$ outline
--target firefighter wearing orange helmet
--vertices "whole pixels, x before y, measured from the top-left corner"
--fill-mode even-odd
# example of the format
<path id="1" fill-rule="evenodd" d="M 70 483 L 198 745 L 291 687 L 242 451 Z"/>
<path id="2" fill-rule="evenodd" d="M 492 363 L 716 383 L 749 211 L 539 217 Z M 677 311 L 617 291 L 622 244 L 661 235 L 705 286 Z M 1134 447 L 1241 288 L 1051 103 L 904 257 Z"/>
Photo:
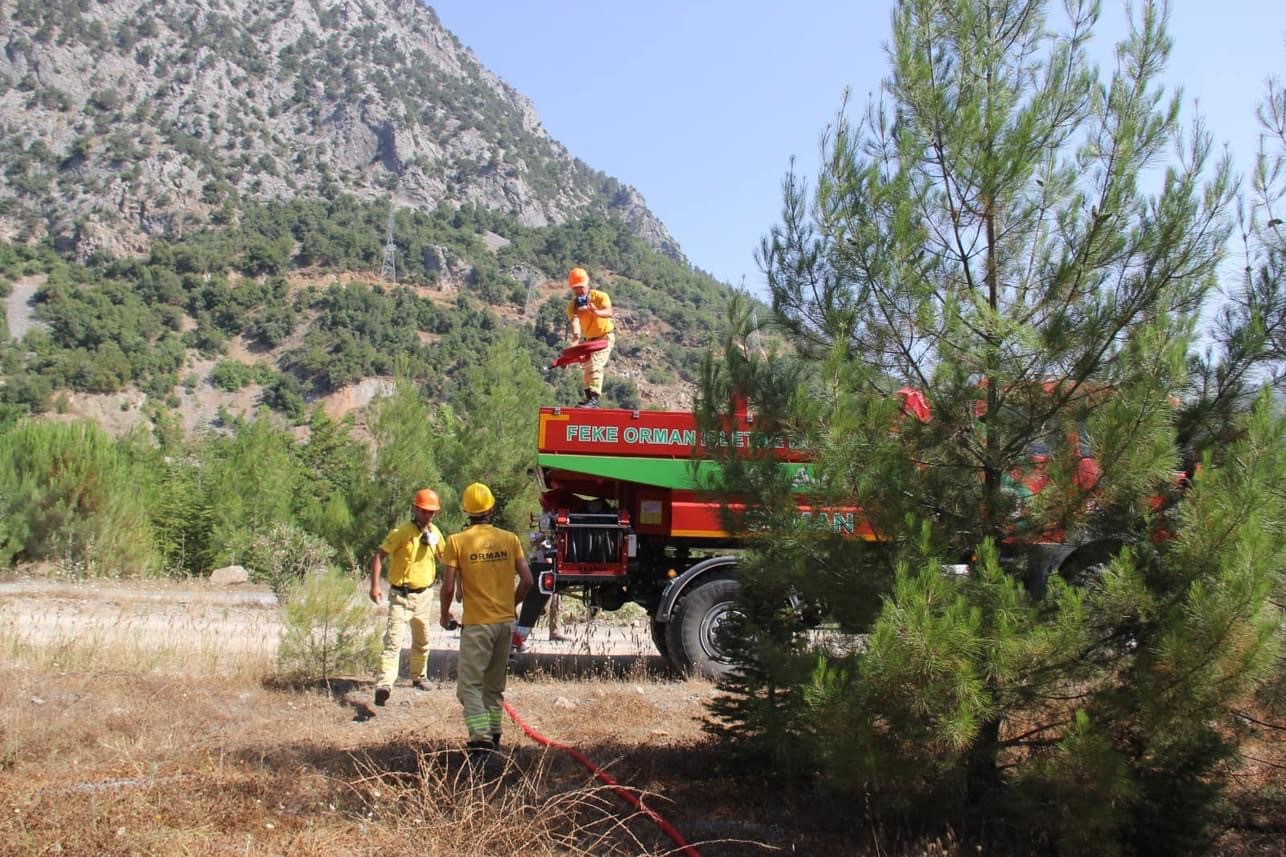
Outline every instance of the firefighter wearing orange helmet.
<path id="1" fill-rule="evenodd" d="M 389 606 L 379 675 L 375 692 L 375 704 L 383 706 L 387 701 L 398 675 L 401 650 L 406 626 L 410 624 L 412 641 L 409 669 L 414 687 L 421 690 L 431 690 L 427 675 L 432 598 L 429 589 L 435 581 L 438 561 L 443 555 L 446 540 L 432 520 L 441 507 L 438 495 L 432 489 L 421 489 L 415 494 L 411 504 L 412 520 L 392 528 L 372 559 L 370 569 L 370 599 L 378 605 L 382 596 L 380 581 L 384 561 L 389 560 Z"/>
<path id="2" fill-rule="evenodd" d="M 607 293 L 590 287 L 590 276 L 584 268 L 576 267 L 568 273 L 568 285 L 574 295 L 566 310 L 573 343 L 605 340 L 607 345 L 592 353 L 584 366 L 583 375 L 584 397 L 577 407 L 599 408 L 605 370 L 615 342 L 615 325 L 611 300 Z"/>

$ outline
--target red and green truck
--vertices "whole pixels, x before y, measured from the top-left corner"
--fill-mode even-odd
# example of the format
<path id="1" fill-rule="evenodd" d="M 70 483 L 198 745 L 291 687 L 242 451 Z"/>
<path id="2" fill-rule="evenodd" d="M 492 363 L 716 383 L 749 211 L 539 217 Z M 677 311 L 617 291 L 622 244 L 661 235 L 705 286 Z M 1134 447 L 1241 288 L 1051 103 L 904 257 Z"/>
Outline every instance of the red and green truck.
<path id="1" fill-rule="evenodd" d="M 722 529 L 719 498 L 702 489 L 720 465 L 704 452 L 717 446 L 749 449 L 756 443 L 768 448 L 801 487 L 799 514 L 811 518 L 815 525 L 855 539 L 876 538 L 858 508 L 824 508 L 810 505 L 802 487 L 809 483 L 808 458 L 785 441 L 756 431 L 753 415 L 740 408 L 725 430 L 703 435 L 690 412 L 545 407 L 539 413 L 537 472 L 541 490 L 542 528 L 553 547 L 550 564 L 537 567 L 537 594 L 579 589 L 589 606 L 611 611 L 631 602 L 641 605 L 650 616 L 652 638 L 659 652 L 680 670 L 719 676 L 732 668 L 720 642 L 720 627 L 736 607 L 738 558 L 745 540 Z M 1022 552 L 1033 591 L 1043 590 L 1044 579 L 1055 570 L 1101 562 L 1116 546 L 1066 541 L 1060 532 L 1016 539 L 1008 547 L 1010 556 Z M 1043 484 L 1043 457 L 1033 450 L 1031 470 L 1011 476 L 1025 493 L 1039 493 Z M 923 421 L 931 419 L 927 402 L 917 391 L 899 390 L 905 415 Z M 1077 480 L 1096 478 L 1097 466 L 1085 453 Z"/>
<path id="2" fill-rule="evenodd" d="M 537 475 L 540 481 L 543 526 L 553 546 L 552 567 L 536 568 L 538 588 L 543 593 L 579 589 L 590 606 L 611 611 L 633 601 L 648 610 L 655 647 L 677 668 L 717 676 L 730 668 L 720 644 L 719 628 L 734 608 L 737 591 L 737 561 L 744 541 L 721 527 L 719 499 L 700 489 L 717 463 L 704 457 L 701 452 L 716 445 L 743 448 L 767 441 L 784 467 L 804 472 L 809 464 L 780 440 L 766 440 L 754 430 L 753 417 L 742 411 L 727 430 L 702 436 L 691 413 L 550 407 L 539 411 Z M 814 517 L 817 524 L 857 538 L 874 537 L 856 510 L 816 510 L 801 502 L 801 514 Z"/>

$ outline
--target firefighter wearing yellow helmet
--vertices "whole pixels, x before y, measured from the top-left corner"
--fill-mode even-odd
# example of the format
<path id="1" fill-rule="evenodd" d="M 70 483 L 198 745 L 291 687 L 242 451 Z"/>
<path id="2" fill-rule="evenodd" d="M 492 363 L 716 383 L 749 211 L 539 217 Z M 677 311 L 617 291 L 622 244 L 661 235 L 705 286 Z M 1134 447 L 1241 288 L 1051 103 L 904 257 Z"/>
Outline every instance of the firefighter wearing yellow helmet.
<path id="1" fill-rule="evenodd" d="M 410 624 L 412 641 L 409 669 L 414 687 L 421 690 L 431 690 L 427 677 L 429 645 L 429 628 L 432 599 L 428 591 L 436 578 L 436 563 L 443 555 L 446 540 L 432 520 L 441 507 L 438 495 L 432 489 L 422 489 L 414 495 L 411 505 L 412 520 L 391 529 L 372 559 L 370 569 L 370 599 L 378 605 L 382 596 L 380 581 L 384 561 L 389 558 L 389 607 L 379 674 L 374 699 L 376 705 L 385 705 L 398 675 L 401 650 L 406 626 Z"/>
<path id="2" fill-rule="evenodd" d="M 521 603 L 534 582 L 518 535 L 491 525 L 496 502 L 490 488 L 475 481 L 462 493 L 462 506 L 470 525 L 447 539 L 443 563 L 445 568 L 440 598 L 440 620 L 443 628 L 450 629 L 453 619 L 450 612 L 458 580 L 463 596 L 457 690 L 468 732 L 468 752 L 471 763 L 485 763 L 500 746 L 503 696 L 507 679 L 507 661 L 516 608 Z"/>

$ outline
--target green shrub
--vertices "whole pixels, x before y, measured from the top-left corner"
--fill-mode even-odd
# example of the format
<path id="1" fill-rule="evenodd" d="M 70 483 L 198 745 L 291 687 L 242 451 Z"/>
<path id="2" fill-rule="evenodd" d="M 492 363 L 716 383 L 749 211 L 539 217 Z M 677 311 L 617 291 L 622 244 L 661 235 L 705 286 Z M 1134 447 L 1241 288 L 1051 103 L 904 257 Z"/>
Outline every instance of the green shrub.
<path id="1" fill-rule="evenodd" d="M 10 565 L 16 560 L 64 560 L 88 576 L 143 573 L 155 570 L 157 558 L 147 512 L 137 496 L 138 469 L 132 459 L 97 426 L 89 422 L 59 423 L 20 421 L 0 435 L 0 541 L 0 565 Z"/>
<path id="2" fill-rule="evenodd" d="M 221 360 L 210 373 L 209 380 L 212 386 L 230 392 L 235 392 L 249 384 L 256 383 L 262 384 L 272 380 L 274 374 L 270 367 L 260 365 L 254 366 L 234 360 Z"/>
<path id="3" fill-rule="evenodd" d="M 274 524 L 266 533 L 258 536 L 251 542 L 246 560 L 252 580 L 268 584 L 280 600 L 284 600 L 292 585 L 296 582 L 324 570 L 335 557 L 334 549 L 322 539 L 312 535 L 291 523 Z"/>
<path id="4" fill-rule="evenodd" d="M 371 607 L 361 599 L 352 577 L 336 569 L 328 569 L 307 576 L 291 585 L 285 607 L 284 631 L 278 654 L 279 669 L 285 674 L 296 677 L 319 677 L 326 681 L 341 673 L 371 673 L 375 668 L 380 648 L 380 624 L 373 620 Z"/>

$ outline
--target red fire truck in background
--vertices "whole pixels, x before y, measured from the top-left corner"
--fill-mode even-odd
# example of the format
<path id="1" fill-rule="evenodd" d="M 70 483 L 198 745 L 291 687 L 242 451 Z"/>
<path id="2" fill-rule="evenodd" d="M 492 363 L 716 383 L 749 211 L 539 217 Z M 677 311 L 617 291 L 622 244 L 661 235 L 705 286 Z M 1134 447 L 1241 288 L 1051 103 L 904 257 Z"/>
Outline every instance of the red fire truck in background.
<path id="1" fill-rule="evenodd" d="M 798 484 L 807 485 L 809 462 L 785 441 L 756 432 L 753 415 L 740 408 L 727 429 L 703 436 L 692 413 L 547 407 L 539 413 L 537 471 L 541 489 L 542 527 L 553 547 L 550 565 L 535 567 L 539 594 L 579 589 L 589 606 L 611 611 L 633 601 L 648 611 L 655 647 L 678 669 L 717 677 L 732 668 L 720 643 L 720 628 L 736 606 L 738 557 L 745 541 L 721 526 L 719 500 L 707 490 L 719 465 L 702 453 L 717 446 L 749 449 L 754 445 L 765 445 Z M 1060 538 L 1034 537 L 1021 546 L 1028 556 L 1037 556 L 1035 578 L 1040 589 L 1047 574 L 1074 559 L 1085 564 L 1107 554 L 1107 545 L 1062 544 Z M 852 538 L 876 538 L 858 509 L 812 507 L 801 492 L 798 512 L 818 526 Z M 917 390 L 900 390 L 903 414 L 921 421 L 930 419 L 928 404 Z M 1034 469 L 1019 478 L 1020 490 L 1038 494 L 1042 484 L 1041 458 L 1034 455 Z M 1083 477 L 1093 479 L 1098 469 L 1091 459 L 1082 463 Z"/>
<path id="2" fill-rule="evenodd" d="M 700 453 L 717 445 L 748 449 L 753 444 L 772 444 L 772 454 L 796 475 L 809 465 L 780 439 L 766 438 L 753 427 L 753 416 L 742 410 L 726 430 L 702 436 L 692 413 L 555 407 L 540 409 L 538 432 L 538 466 L 544 527 L 553 545 L 552 567 L 536 568 L 539 592 L 581 589 L 588 605 L 610 611 L 632 602 L 642 605 L 651 617 L 651 636 L 659 652 L 677 668 L 718 676 L 730 667 L 720 645 L 719 629 L 734 607 L 737 591 L 737 559 L 744 542 L 721 527 L 719 500 L 704 491 L 717 464 Z M 874 538 L 856 509 L 818 510 L 801 501 L 799 514 L 811 517 L 815 524 L 857 538 Z"/>

